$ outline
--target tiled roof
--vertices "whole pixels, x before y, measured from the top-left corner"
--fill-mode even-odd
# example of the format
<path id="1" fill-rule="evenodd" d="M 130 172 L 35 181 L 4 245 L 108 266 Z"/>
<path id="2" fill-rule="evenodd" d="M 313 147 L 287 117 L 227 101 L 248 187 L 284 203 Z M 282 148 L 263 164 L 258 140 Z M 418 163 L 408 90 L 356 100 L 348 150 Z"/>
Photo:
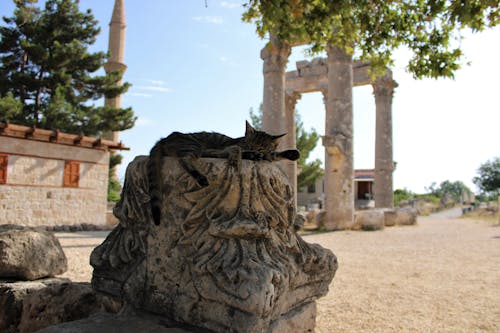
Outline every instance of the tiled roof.
<path id="1" fill-rule="evenodd" d="M 3 122 L 0 122 L 0 136 L 2 136 L 32 140 L 36 141 L 49 142 L 66 145 L 79 146 L 81 147 L 105 150 L 129 150 L 129 148 L 124 146 L 122 142 L 116 142 L 105 139 L 65 133 L 61 132 L 58 130 L 47 130 L 34 127 L 30 127 Z"/>
<path id="2" fill-rule="evenodd" d="M 374 175 L 375 173 L 374 169 L 355 169 L 354 172 L 355 179 L 374 179 Z"/>

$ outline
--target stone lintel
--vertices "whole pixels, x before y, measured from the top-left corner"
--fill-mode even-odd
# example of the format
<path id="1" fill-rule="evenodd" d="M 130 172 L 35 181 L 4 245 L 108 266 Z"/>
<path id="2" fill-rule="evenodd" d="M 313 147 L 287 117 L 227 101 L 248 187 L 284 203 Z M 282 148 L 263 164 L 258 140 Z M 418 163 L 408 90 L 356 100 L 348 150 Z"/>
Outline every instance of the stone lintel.
<path id="1" fill-rule="evenodd" d="M 296 71 L 290 71 L 286 73 L 286 93 L 290 94 L 294 92 L 303 93 L 314 92 L 328 89 L 328 67 L 326 62 L 326 58 L 316 58 L 310 61 L 300 61 L 296 63 L 297 69 Z M 368 72 L 370 65 L 365 62 L 358 61 L 353 63 L 353 87 L 371 84 L 372 82 L 371 78 Z"/>

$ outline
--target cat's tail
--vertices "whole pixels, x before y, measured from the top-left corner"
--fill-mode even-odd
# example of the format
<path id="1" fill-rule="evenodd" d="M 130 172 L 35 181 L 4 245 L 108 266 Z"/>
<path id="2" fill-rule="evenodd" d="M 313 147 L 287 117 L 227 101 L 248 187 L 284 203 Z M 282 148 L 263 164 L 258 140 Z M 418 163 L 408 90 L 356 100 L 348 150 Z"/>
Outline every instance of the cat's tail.
<path id="1" fill-rule="evenodd" d="M 147 172 L 149 187 L 150 204 L 153 220 L 155 225 L 159 225 L 161 218 L 162 196 L 162 179 L 161 175 L 162 159 L 163 155 L 161 150 L 161 146 L 157 144 L 152 149 L 150 153 L 147 168 Z"/>

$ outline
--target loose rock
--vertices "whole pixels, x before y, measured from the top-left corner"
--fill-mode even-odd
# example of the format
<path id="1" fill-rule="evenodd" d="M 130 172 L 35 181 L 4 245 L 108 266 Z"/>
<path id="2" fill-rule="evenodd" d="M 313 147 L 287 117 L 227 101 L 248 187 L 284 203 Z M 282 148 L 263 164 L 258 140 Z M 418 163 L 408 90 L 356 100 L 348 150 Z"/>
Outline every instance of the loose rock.
<path id="1" fill-rule="evenodd" d="M 67 260 L 65 255 L 57 238 L 49 232 L 16 225 L 0 225 L 0 278 L 5 278 L 21 280 L 33 280 L 63 274 L 67 269 Z"/>

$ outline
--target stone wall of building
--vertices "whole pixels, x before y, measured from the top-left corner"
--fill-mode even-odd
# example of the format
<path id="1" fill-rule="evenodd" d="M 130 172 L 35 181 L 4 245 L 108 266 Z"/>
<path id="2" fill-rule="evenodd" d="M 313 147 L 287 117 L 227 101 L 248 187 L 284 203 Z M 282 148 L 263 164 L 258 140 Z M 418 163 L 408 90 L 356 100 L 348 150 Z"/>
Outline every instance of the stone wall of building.
<path id="1" fill-rule="evenodd" d="M 0 154 L 8 154 L 8 162 L 6 184 L 0 184 L 0 224 L 6 224 L 11 223 L 32 226 L 51 226 L 64 224 L 69 225 L 87 223 L 101 225 L 106 223 L 107 188 L 109 159 L 109 152 L 104 149 L 96 149 L 8 137 L 0 137 Z M 79 176 L 78 187 L 65 187 L 63 182 L 65 161 L 79 161 Z"/>

